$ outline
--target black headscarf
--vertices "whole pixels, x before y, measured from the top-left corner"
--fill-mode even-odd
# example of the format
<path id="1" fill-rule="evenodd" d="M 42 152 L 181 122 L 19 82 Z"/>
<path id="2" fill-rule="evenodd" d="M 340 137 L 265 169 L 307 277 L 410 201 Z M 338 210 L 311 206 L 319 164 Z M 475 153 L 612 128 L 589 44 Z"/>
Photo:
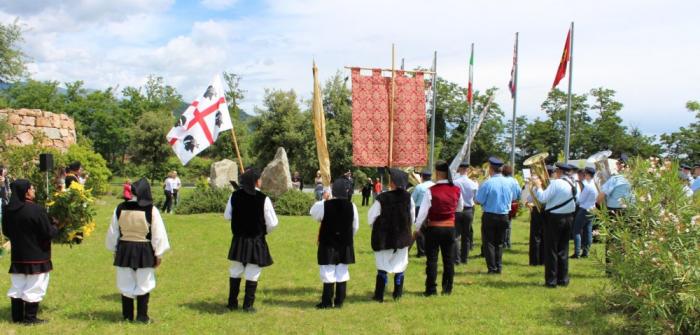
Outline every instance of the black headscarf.
<path id="1" fill-rule="evenodd" d="M 67 171 L 72 172 L 72 171 L 76 171 L 80 170 L 81 166 L 81 162 L 79 161 L 75 161 L 68 165 L 67 170 Z"/>
<path id="2" fill-rule="evenodd" d="M 251 195 L 256 195 L 256 183 L 259 178 L 260 180 L 260 174 L 257 169 L 252 168 L 247 170 L 239 176 L 239 183 L 241 188 L 247 193 Z"/>
<path id="3" fill-rule="evenodd" d="M 336 179 L 333 183 L 331 187 L 332 194 L 334 198 L 341 199 L 348 199 L 349 194 L 352 187 L 352 182 L 344 176 Z"/>
<path id="4" fill-rule="evenodd" d="M 454 183 L 453 182 L 452 174 L 450 170 L 449 165 L 446 161 L 437 161 L 435 165 L 435 169 L 436 171 L 445 172 L 447 175 L 447 179 L 450 184 Z"/>
<path id="5" fill-rule="evenodd" d="M 26 199 L 26 195 L 28 191 L 32 185 L 29 180 L 22 179 L 18 179 L 11 183 L 11 196 L 7 206 L 6 205 L 5 210 L 10 211 L 15 211 L 20 209 L 24 206 Z"/>
<path id="6" fill-rule="evenodd" d="M 408 182 L 408 174 L 402 170 L 393 168 L 388 169 L 391 180 L 394 184 L 396 188 L 405 190 L 407 188 Z"/>
<path id="7" fill-rule="evenodd" d="M 132 184 L 131 187 L 133 195 L 137 198 L 138 206 L 145 207 L 153 204 L 153 199 L 152 197 L 150 184 L 146 178 L 142 178 Z"/>

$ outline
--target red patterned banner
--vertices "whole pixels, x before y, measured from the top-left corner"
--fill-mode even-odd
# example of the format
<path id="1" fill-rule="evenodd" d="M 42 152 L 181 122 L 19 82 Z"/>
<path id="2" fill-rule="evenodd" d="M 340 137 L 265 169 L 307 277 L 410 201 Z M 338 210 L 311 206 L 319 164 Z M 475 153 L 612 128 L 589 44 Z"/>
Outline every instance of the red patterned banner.
<path id="1" fill-rule="evenodd" d="M 353 166 L 380 167 L 389 165 L 389 102 L 391 91 L 391 78 L 382 77 L 380 69 L 373 70 L 371 76 L 361 76 L 359 68 L 352 68 L 352 93 L 353 111 L 352 115 L 353 137 Z M 408 77 L 401 71 L 396 71 L 395 84 L 394 115 L 394 132 L 392 166 L 400 167 L 423 166 L 427 165 L 425 97 L 423 73 L 416 73 L 414 77 Z"/>

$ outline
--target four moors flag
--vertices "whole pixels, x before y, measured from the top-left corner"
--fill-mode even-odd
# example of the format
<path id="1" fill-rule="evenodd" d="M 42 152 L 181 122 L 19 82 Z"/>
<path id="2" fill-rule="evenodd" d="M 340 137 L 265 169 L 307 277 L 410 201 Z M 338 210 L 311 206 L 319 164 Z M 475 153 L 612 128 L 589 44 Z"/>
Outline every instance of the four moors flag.
<path id="1" fill-rule="evenodd" d="M 178 119 L 176 123 L 167 135 L 167 140 L 184 166 L 195 156 L 215 142 L 221 132 L 232 128 L 232 124 L 226 102 L 222 83 L 220 78 L 217 74 L 211 83 L 203 92 L 185 111 Z"/>

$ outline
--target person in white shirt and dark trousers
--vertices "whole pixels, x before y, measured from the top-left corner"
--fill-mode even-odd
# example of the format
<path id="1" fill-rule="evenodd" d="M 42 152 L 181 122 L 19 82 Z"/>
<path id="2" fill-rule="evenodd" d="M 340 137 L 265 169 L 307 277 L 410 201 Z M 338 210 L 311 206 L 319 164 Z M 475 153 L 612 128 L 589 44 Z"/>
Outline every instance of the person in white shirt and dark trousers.
<path id="1" fill-rule="evenodd" d="M 577 201 L 579 209 L 576 213 L 573 226 L 574 249 L 574 253 L 570 258 L 588 257 L 592 241 L 592 223 L 593 217 L 592 210 L 595 209 L 597 196 L 598 192 L 595 184 L 593 180 L 596 170 L 590 167 L 586 167 L 583 171 L 583 179 L 581 180 L 582 188 Z"/>
<path id="2" fill-rule="evenodd" d="M 455 214 L 455 223 L 460 241 L 456 259 L 456 263 L 460 263 L 467 264 L 469 253 L 473 245 L 473 230 L 472 226 L 474 214 L 474 201 L 478 188 L 478 183 L 472 180 L 468 176 L 468 169 L 469 165 L 464 160 L 459 166 L 458 170 L 459 176 L 454 180 L 454 184 L 460 188 L 464 206 L 462 211 Z"/>
<path id="3" fill-rule="evenodd" d="M 536 197 L 541 203 L 545 203 L 546 222 L 544 230 L 545 258 L 545 286 L 552 288 L 559 286 L 565 286 L 569 285 L 568 266 L 568 251 L 574 214 L 576 207 L 576 185 L 567 174 L 574 167 L 565 163 L 556 163 L 555 177 L 544 191 L 542 187 L 541 179 L 534 179 L 536 190 Z"/>

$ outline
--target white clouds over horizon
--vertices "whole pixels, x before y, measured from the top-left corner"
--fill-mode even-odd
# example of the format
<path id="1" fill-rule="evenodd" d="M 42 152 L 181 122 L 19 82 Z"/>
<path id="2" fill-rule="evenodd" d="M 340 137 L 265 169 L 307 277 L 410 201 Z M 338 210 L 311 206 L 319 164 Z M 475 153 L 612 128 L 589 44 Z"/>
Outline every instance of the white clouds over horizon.
<path id="1" fill-rule="evenodd" d="M 242 106 L 249 112 L 261 103 L 265 88 L 292 89 L 307 99 L 311 90 L 311 59 L 315 57 L 322 79 L 327 78 L 346 65 L 386 67 L 390 65 L 390 45 L 396 42 L 398 57 L 405 57 L 407 67 L 430 66 L 433 50 L 438 51 L 438 73 L 446 79 L 466 86 L 467 49 L 470 42 L 476 43 L 475 85 L 478 90 L 494 86 L 501 88 L 496 101 L 508 112 L 511 104 L 506 85 L 510 74 L 514 32 L 520 30 L 519 113 L 532 118 L 542 115 L 538 107 L 545 97 L 555 74 L 569 21 L 576 21 L 574 45 L 574 91 L 578 94 L 599 86 L 615 89 L 625 108 L 621 115 L 628 125 L 636 126 L 646 133 L 658 133 L 674 131 L 692 120 L 692 114 L 684 111 L 686 100 L 699 99 L 697 79 L 700 73 L 696 65 L 700 50 L 697 40 L 698 26 L 694 17 L 700 6 L 694 2 L 618 1 L 592 1 L 572 4 L 559 1 L 437 1 L 432 4 L 417 0 L 387 1 L 269 0 L 259 9 L 249 11 L 250 0 L 204 0 L 197 6 L 183 10 L 184 3 L 168 0 L 115 2 L 88 0 L 45 1 L 42 5 L 30 6 L 27 1 L 0 5 L 0 22 L 12 22 L 16 16 L 26 30 L 24 49 L 33 60 L 29 67 L 35 79 L 61 81 L 85 80 L 87 87 L 141 86 L 149 74 L 159 75 L 181 92 L 186 101 L 198 93 L 216 71 L 232 71 L 242 75 L 241 87 L 248 92 Z M 197 13 L 190 18 L 180 12 Z"/>

